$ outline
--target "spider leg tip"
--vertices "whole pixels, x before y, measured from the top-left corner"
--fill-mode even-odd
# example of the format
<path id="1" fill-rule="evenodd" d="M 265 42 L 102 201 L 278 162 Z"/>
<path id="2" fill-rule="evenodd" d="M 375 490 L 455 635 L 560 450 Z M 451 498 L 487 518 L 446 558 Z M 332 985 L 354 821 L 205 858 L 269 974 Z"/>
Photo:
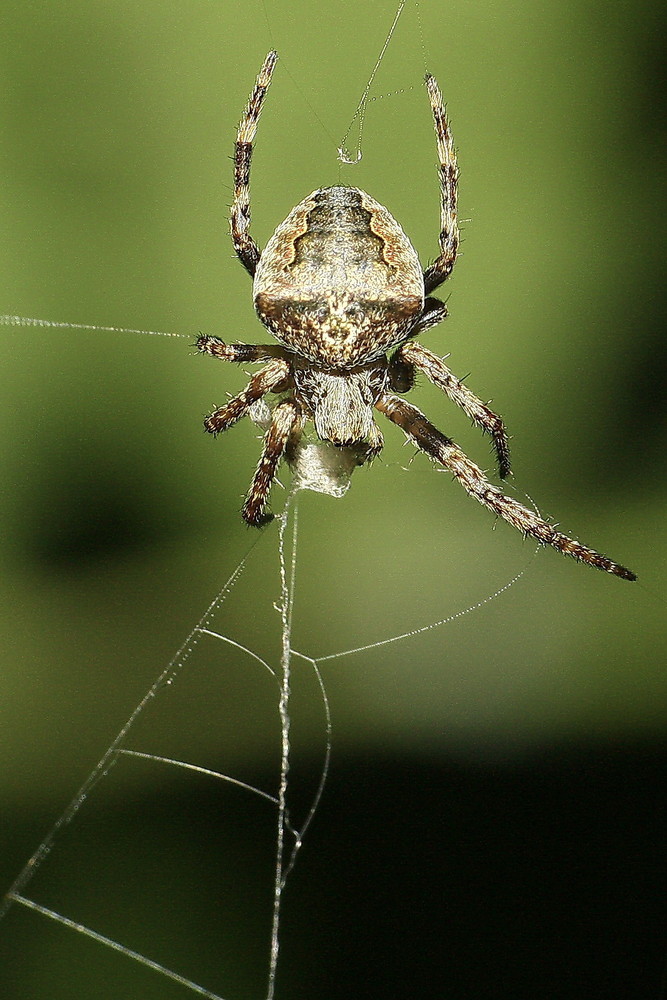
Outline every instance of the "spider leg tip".
<path id="1" fill-rule="evenodd" d="M 243 516 L 246 523 L 249 527 L 261 529 L 269 524 L 275 519 L 275 515 L 266 511 L 265 513 L 249 516 L 244 513 Z"/>

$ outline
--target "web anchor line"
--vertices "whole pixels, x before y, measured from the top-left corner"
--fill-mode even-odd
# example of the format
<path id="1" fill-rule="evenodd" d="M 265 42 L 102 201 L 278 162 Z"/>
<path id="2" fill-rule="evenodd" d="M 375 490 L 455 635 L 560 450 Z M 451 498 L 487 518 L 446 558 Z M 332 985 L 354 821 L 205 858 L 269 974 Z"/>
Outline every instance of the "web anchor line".
<path id="1" fill-rule="evenodd" d="M 188 635 L 177 652 L 139 703 L 79 790 L 17 877 L 0 904 L 0 920 L 5 915 L 13 900 L 21 896 L 24 889 L 49 854 L 59 833 L 75 816 L 96 784 L 108 773 L 119 757 L 128 734 L 142 713 L 164 687 L 171 684 L 192 653 L 199 640 L 199 634 L 207 625 L 211 617 L 227 596 L 244 570 L 250 553 L 259 540 L 257 538 L 222 588 L 207 608 L 201 619 Z"/>
<path id="2" fill-rule="evenodd" d="M 338 149 L 338 158 L 341 163 L 349 165 L 354 165 L 362 160 L 362 141 L 366 110 L 370 92 L 376 75 L 396 28 L 401 15 L 405 6 L 406 0 L 401 0 L 390 28 L 350 123 L 340 142 Z M 356 149 L 353 157 L 347 149 L 347 142 L 355 122 L 358 122 L 358 131 Z"/>
<path id="3" fill-rule="evenodd" d="M 266 1000 L 274 1000 L 280 945 L 281 912 L 284 890 L 309 826 L 317 810 L 329 773 L 332 744 L 332 728 L 329 704 L 320 668 L 324 663 L 410 638 L 446 624 L 482 607 L 505 592 L 525 574 L 529 563 L 507 583 L 482 600 L 435 622 L 378 641 L 317 657 L 307 655 L 292 648 L 291 642 L 297 563 L 298 511 L 296 494 L 304 487 L 340 495 L 340 476 L 326 474 L 317 466 L 290 491 L 284 513 L 277 518 L 279 524 L 278 547 L 280 563 L 280 597 L 276 609 L 280 614 L 281 646 L 280 669 L 277 673 L 258 653 L 212 628 L 212 619 L 242 574 L 259 535 L 165 669 L 141 701 L 77 794 L 12 885 L 0 908 L 0 916 L 14 903 L 57 922 L 117 952 L 210 1000 L 225 1000 L 220 995 L 93 929 L 26 896 L 23 890 L 51 850 L 59 832 L 78 812 L 92 789 L 121 757 L 141 759 L 177 767 L 233 784 L 262 798 L 277 810 L 274 887 Z M 277 794 L 272 794 L 233 777 L 192 763 L 128 748 L 123 745 L 137 718 L 163 687 L 171 684 L 203 636 L 219 640 L 246 654 L 266 670 L 279 685 L 279 710 L 281 729 L 281 763 Z M 290 720 L 291 667 L 294 660 L 301 661 L 313 670 L 319 687 L 324 713 L 326 744 L 319 782 L 304 821 L 296 828 L 291 821 L 288 800 L 290 768 Z M 286 542 L 291 519 L 290 546 Z M 292 839 L 291 849 L 286 842 L 286 834 Z M 310 453 L 305 452 L 309 464 L 312 460 Z"/>
<path id="4" fill-rule="evenodd" d="M 338 161 L 345 165 L 356 165 L 361 161 L 364 126 L 368 104 L 386 97 L 391 97 L 405 93 L 406 89 L 412 90 L 412 87 L 399 89 L 386 94 L 382 94 L 370 98 L 370 93 L 378 71 L 397 28 L 400 19 L 406 5 L 407 0 L 399 0 L 393 20 L 353 115 L 337 149 Z M 415 0 L 414 4 L 419 30 L 419 35 L 424 66 L 424 73 L 427 69 L 427 57 L 424 30 L 418 0 Z M 357 135 L 354 153 L 349 152 L 348 141 L 355 124 L 357 125 Z"/>
<path id="5" fill-rule="evenodd" d="M 53 321 L 35 318 L 12 315 L 0 315 L 0 325 L 8 326 L 84 330 L 99 332 L 124 333 L 173 338 L 187 338 L 187 335 L 169 332 L 111 326 L 88 324 Z"/>
<path id="6" fill-rule="evenodd" d="M 225 1000 L 220 995 L 212 992 L 155 961 L 78 922 L 72 920 L 32 900 L 17 893 L 10 893 L 11 900 L 42 915 L 54 920 L 58 923 L 104 945 L 112 950 L 119 952 L 146 967 L 187 988 L 194 993 L 210 1000 Z"/>
<path id="7" fill-rule="evenodd" d="M 299 654 L 294 654 L 311 665 L 318 681 L 325 712 L 327 744 L 323 769 L 314 797 L 303 824 L 298 830 L 291 824 L 287 803 L 290 746 L 289 735 L 290 637 L 296 567 L 297 518 L 295 512 L 289 577 L 285 561 L 285 536 L 288 520 L 287 511 L 281 519 L 281 531 L 279 543 L 281 563 L 281 599 L 280 604 L 282 639 L 280 705 L 282 739 L 280 788 L 278 795 L 273 795 L 231 776 L 188 762 L 127 748 L 123 744 L 139 716 L 161 690 L 172 683 L 202 637 L 217 639 L 245 653 L 275 678 L 277 673 L 263 658 L 247 647 L 210 627 L 211 619 L 235 585 L 246 566 L 250 553 L 262 536 L 258 535 L 221 590 L 216 596 L 170 662 L 140 702 L 67 808 L 20 873 L 0 904 L 0 919 L 14 903 L 25 907 L 97 942 L 210 1000 L 225 1000 L 221 996 L 156 961 L 72 918 L 49 908 L 25 895 L 23 891 L 51 851 L 59 833 L 74 818 L 94 787 L 121 757 L 145 760 L 182 768 L 191 772 L 225 781 L 261 797 L 278 809 L 278 842 L 276 856 L 275 896 L 271 953 L 271 970 L 267 998 L 273 998 L 279 943 L 279 924 L 282 893 L 307 829 L 316 811 L 326 780 L 330 750 L 331 721 L 328 702 L 322 678 L 314 661 Z M 285 833 L 294 839 L 290 851 L 285 845 Z"/>

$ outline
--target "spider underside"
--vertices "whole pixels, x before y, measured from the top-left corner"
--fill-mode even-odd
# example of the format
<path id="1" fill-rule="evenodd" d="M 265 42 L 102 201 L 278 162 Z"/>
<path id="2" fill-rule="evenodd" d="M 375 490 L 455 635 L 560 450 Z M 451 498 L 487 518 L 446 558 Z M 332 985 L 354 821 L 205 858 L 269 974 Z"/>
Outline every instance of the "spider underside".
<path id="1" fill-rule="evenodd" d="M 268 497 L 281 459 L 291 457 L 307 420 L 311 420 L 319 437 L 341 447 L 353 447 L 369 462 L 381 451 L 384 440 L 373 411 L 381 412 L 434 461 L 450 471 L 472 497 L 523 533 L 575 558 L 627 580 L 637 579 L 634 573 L 568 536 L 492 484 L 456 443 L 433 426 L 418 408 L 400 396 L 412 389 L 416 373 L 424 374 L 492 438 L 501 479 L 510 474 L 508 435 L 502 419 L 454 376 L 442 359 L 413 339 L 447 317 L 446 305 L 430 294 L 451 275 L 458 251 L 457 198 L 458 165 L 441 93 L 433 75 L 425 78 L 434 120 L 440 175 L 440 254 L 424 272 L 407 235 L 385 208 L 359 188 L 337 186 L 315 190 L 289 213 L 261 252 L 250 234 L 250 164 L 258 121 L 278 56 L 268 53 L 238 128 L 234 159 L 234 197 L 231 212 L 231 234 L 235 252 L 254 281 L 254 304 L 259 317 L 277 342 L 269 345 L 227 344 L 215 337 L 201 336 L 196 343 L 199 351 L 233 363 L 263 363 L 243 391 L 204 419 L 205 429 L 215 435 L 229 428 L 267 393 L 278 394 L 259 462 L 241 512 L 249 525 L 260 526 L 270 520 Z"/>

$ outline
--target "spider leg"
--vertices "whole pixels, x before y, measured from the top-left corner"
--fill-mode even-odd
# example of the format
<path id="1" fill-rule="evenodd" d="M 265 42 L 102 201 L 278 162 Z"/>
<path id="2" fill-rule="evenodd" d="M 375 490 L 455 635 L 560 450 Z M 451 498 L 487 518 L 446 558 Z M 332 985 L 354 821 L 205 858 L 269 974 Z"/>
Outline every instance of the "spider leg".
<path id="1" fill-rule="evenodd" d="M 290 441 L 300 428 L 302 417 L 301 410 L 294 400 L 285 400 L 273 409 L 271 424 L 265 435 L 262 454 L 242 508 L 242 516 L 249 525 L 259 527 L 273 519 L 273 515 L 266 512 L 269 495 L 280 462 Z"/>
<path id="2" fill-rule="evenodd" d="M 415 366 L 403 360 L 397 350 L 389 361 L 388 371 L 390 388 L 395 392 L 405 393 L 411 390 L 415 383 Z M 429 297 L 425 299 L 424 306 L 410 330 L 408 336 L 411 338 L 416 336 L 436 325 L 447 317 L 448 313 L 446 305 L 437 299 Z"/>
<path id="3" fill-rule="evenodd" d="M 497 455 L 501 479 L 510 474 L 509 438 L 503 421 L 450 371 L 441 358 L 417 342 L 410 341 L 403 344 L 397 351 L 392 360 L 397 365 L 410 365 L 425 374 L 430 381 L 447 394 L 450 399 L 464 411 L 469 418 L 491 436 Z M 405 370 L 399 368 L 401 380 L 405 380 Z"/>
<path id="4" fill-rule="evenodd" d="M 563 534 L 531 510 L 504 494 L 487 480 L 483 473 L 452 440 L 436 429 L 416 407 L 399 397 L 385 393 L 376 403 L 376 407 L 401 428 L 416 445 L 434 460 L 450 471 L 472 497 L 526 535 L 530 535 L 539 541 L 592 566 L 628 580 L 636 580 L 636 575 L 626 568 Z"/>
<path id="5" fill-rule="evenodd" d="M 425 300 L 423 309 L 409 333 L 410 338 L 418 336 L 427 330 L 438 324 L 446 318 L 448 314 L 447 305 L 434 297 L 428 297 Z"/>
<path id="6" fill-rule="evenodd" d="M 277 59 L 277 53 L 272 51 L 266 56 L 245 110 L 238 127 L 234 158 L 234 195 L 230 218 L 232 242 L 237 255 L 250 275 L 254 276 L 261 252 L 249 232 L 251 217 L 249 181 L 253 146 L 259 118 Z"/>
<path id="7" fill-rule="evenodd" d="M 384 437 L 379 427 L 373 419 L 371 429 L 368 435 L 368 443 L 365 461 L 369 463 L 382 451 L 384 444 Z"/>
<path id="8" fill-rule="evenodd" d="M 455 263 L 459 242 L 459 233 L 457 221 L 457 186 L 459 172 L 452 138 L 441 93 L 435 78 L 431 74 L 426 74 L 426 84 L 433 114 L 439 163 L 441 222 L 439 238 L 440 254 L 424 273 L 425 289 L 427 295 L 448 278 Z"/>
<path id="9" fill-rule="evenodd" d="M 269 392 L 275 392 L 287 387 L 287 381 L 289 373 L 289 365 L 287 361 L 280 359 L 273 359 L 259 371 L 253 375 L 245 389 L 241 393 L 229 400 L 226 405 L 218 409 L 204 419 L 204 429 L 214 435 L 224 431 L 246 414 L 251 405 Z"/>
<path id="10" fill-rule="evenodd" d="M 249 363 L 267 361 L 273 358 L 285 358 L 286 350 L 279 345 L 250 345 L 241 343 L 227 344 L 215 337 L 202 335 L 197 340 L 195 346 L 202 353 L 208 354 L 221 360 L 236 363 Z"/>

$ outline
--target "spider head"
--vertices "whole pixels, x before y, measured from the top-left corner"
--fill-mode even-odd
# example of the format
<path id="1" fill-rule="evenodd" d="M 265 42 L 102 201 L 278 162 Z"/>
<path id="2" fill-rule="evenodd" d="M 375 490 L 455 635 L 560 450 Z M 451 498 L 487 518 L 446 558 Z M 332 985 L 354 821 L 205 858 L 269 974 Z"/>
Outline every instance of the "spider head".
<path id="1" fill-rule="evenodd" d="M 384 358 L 377 362 L 351 371 L 339 372 L 326 371 L 311 364 L 300 362 L 294 364 L 293 375 L 298 400 L 312 417 L 318 436 L 339 446 L 349 446 L 374 437 L 373 405 L 385 389 L 387 377 L 387 362 Z"/>

